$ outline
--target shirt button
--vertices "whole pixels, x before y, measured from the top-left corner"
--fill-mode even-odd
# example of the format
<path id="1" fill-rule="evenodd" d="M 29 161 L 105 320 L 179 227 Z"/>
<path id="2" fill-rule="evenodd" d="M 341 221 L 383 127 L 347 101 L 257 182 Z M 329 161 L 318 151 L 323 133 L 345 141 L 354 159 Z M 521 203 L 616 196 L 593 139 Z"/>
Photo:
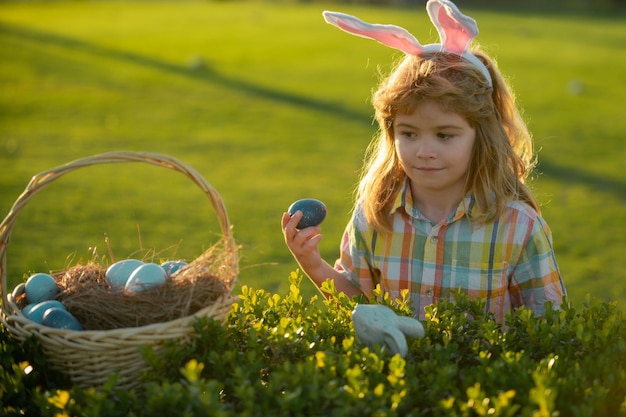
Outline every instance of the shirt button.
<path id="1" fill-rule="evenodd" d="M 438 240 L 438 237 L 436 236 L 432 236 L 430 239 L 433 244 L 436 244 Z"/>
<path id="2" fill-rule="evenodd" d="M 426 291 L 425 294 L 428 297 L 432 297 L 433 295 L 434 294 L 432 289 L 430 289 Z"/>

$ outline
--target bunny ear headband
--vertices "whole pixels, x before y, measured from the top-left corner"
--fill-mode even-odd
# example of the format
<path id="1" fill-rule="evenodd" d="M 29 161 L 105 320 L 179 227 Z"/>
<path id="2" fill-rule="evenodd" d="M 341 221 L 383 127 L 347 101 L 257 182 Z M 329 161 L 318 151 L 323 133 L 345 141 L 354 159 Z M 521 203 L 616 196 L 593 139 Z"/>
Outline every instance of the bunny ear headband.
<path id="1" fill-rule="evenodd" d="M 418 56 L 426 52 L 443 51 L 455 54 L 464 58 L 479 68 L 492 87 L 492 80 L 488 69 L 477 57 L 469 52 L 470 43 L 478 34 L 478 28 L 475 20 L 461 13 L 454 3 L 448 0 L 429 0 L 426 6 L 430 18 L 438 32 L 442 43 L 436 44 L 421 45 L 419 41 L 404 28 L 394 25 L 370 24 L 350 15 L 336 12 L 324 11 L 323 15 L 326 22 L 335 26 L 344 31 L 354 35 L 375 40 L 389 47 L 400 50 L 407 54 Z"/>

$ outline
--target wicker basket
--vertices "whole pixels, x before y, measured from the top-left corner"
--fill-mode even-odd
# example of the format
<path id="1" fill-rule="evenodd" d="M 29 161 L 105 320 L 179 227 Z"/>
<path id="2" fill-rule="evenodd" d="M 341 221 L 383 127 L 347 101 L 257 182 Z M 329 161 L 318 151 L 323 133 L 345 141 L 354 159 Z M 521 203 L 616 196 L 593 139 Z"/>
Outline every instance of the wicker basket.
<path id="1" fill-rule="evenodd" d="M 43 172 L 34 176 L 0 225 L 0 273 L 2 281 L 2 312 L 0 318 L 13 337 L 22 341 L 33 335 L 39 339 L 47 359 L 52 367 L 69 376 L 73 384 L 82 387 L 101 387 L 112 373 L 119 373 L 118 386 L 125 388 L 134 388 L 140 386 L 140 374 L 148 369 L 139 349 L 151 345 L 157 352 L 163 341 L 185 341 L 195 336 L 194 323 L 197 318 L 208 316 L 221 321 L 227 316 L 235 299 L 231 292 L 238 273 L 237 249 L 225 207 L 220 195 L 196 170 L 172 157 L 160 154 L 135 152 L 111 152 L 84 158 Z M 227 290 L 214 302 L 191 315 L 170 321 L 139 327 L 97 331 L 93 330 L 75 331 L 52 328 L 35 323 L 24 316 L 15 300 L 24 292 L 24 283 L 18 285 L 12 293 L 7 290 L 6 253 L 12 230 L 19 214 L 29 200 L 43 188 L 66 173 L 88 166 L 122 162 L 142 162 L 178 171 L 193 181 L 207 196 L 219 220 L 224 243 L 229 253 L 221 278 L 225 281 Z"/>

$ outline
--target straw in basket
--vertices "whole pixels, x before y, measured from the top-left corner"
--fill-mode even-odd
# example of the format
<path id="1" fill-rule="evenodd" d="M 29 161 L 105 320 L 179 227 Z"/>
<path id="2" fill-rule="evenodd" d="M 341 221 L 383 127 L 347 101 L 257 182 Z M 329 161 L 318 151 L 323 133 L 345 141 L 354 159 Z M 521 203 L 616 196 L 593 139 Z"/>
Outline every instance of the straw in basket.
<path id="1" fill-rule="evenodd" d="M 170 156 L 152 153 L 123 151 L 106 153 L 83 158 L 40 173 L 34 176 L 0 225 L 0 272 L 3 298 L 0 318 L 12 336 L 21 342 L 33 335 L 37 337 L 51 366 L 69 376 L 73 384 L 82 387 L 101 387 L 114 372 L 119 375 L 118 386 L 122 388 L 139 388 L 141 373 L 149 369 L 142 357 L 140 348 L 150 346 L 158 351 L 163 342 L 170 341 L 183 342 L 195 337 L 194 322 L 200 317 L 209 317 L 222 322 L 228 314 L 235 299 L 231 292 L 238 273 L 237 249 L 224 203 L 218 192 L 192 167 Z M 119 163 L 124 162 L 142 162 L 177 171 L 185 175 L 206 194 L 220 223 L 223 247 L 220 258 L 220 264 L 215 273 L 223 284 L 223 292 L 213 301 L 191 314 L 171 320 L 142 326 L 99 330 L 76 331 L 52 328 L 33 322 L 24 316 L 17 300 L 24 297 L 24 284 L 18 285 L 13 292 L 9 292 L 7 286 L 6 251 L 16 219 L 28 201 L 49 184 L 67 173 L 93 165 Z M 189 264 L 206 261 L 207 252 Z"/>

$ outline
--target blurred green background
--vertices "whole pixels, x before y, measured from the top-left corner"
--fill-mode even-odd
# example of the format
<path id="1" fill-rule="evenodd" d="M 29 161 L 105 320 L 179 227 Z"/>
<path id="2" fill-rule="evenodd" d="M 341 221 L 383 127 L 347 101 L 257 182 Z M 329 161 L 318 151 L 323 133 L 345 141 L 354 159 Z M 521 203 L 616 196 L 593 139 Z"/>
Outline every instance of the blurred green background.
<path id="1" fill-rule="evenodd" d="M 367 20 L 404 26 L 425 43 L 438 41 L 422 4 L 409 7 L 330 3 L 172 1 L 138 2 L 0 2 L 0 217 L 4 217 L 33 174 L 79 158 L 107 151 L 131 150 L 167 153 L 195 167 L 223 195 L 241 252 L 241 270 L 238 283 L 282 293 L 287 291 L 289 272 L 297 268 L 281 238 L 280 216 L 294 200 L 307 197 L 322 199 L 329 209 L 320 250 L 330 263 L 336 258 L 365 148 L 376 131 L 369 102 L 370 91 L 399 54 L 374 42 L 344 35 L 322 21 L 322 9 L 345 11 Z M 540 165 L 533 186 L 553 233 L 556 253 L 573 303 L 582 303 L 587 295 L 617 301 L 625 311 L 626 290 L 626 118 L 622 107 L 626 96 L 626 37 L 624 14 L 602 15 L 579 11 L 560 13 L 534 8 L 498 8 L 458 1 L 464 13 L 477 19 L 481 33 L 477 40 L 497 61 L 516 91 L 539 150 Z M 142 164 L 97 165 L 70 173 L 44 190 L 21 210 L 6 254 L 9 290 L 30 271 L 60 270 L 79 261 L 112 253 L 116 259 L 144 256 L 193 259 L 220 236 L 210 204 L 192 182 L 175 172 Z M 302 290 L 314 295 L 315 287 L 307 281 Z"/>

